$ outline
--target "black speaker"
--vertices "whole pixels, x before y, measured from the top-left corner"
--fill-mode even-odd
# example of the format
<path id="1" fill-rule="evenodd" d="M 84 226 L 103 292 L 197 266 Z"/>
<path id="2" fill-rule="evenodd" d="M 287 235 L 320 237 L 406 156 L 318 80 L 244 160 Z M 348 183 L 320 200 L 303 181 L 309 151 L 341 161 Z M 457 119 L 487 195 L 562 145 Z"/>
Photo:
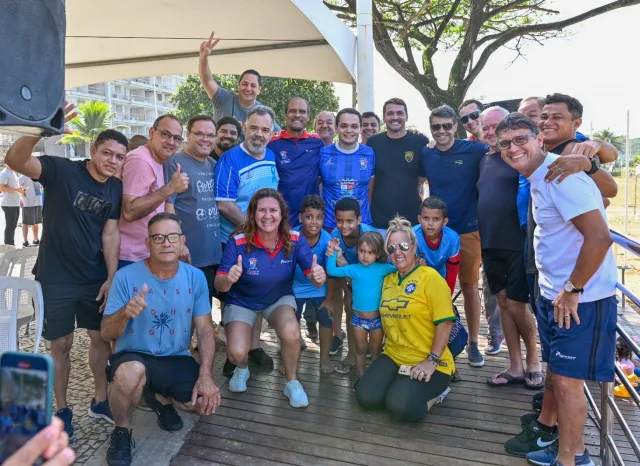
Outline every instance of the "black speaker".
<path id="1" fill-rule="evenodd" d="M 66 24 L 64 0 L 0 0 L 0 130 L 47 136 L 61 133 L 64 127 L 64 81 Z"/>

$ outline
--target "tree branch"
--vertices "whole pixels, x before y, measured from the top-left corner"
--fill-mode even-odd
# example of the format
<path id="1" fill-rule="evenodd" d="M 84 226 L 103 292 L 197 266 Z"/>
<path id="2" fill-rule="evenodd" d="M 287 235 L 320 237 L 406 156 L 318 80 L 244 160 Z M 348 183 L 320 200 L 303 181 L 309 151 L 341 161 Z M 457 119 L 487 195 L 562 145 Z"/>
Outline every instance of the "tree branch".
<path id="1" fill-rule="evenodd" d="M 403 37 L 406 39 L 408 32 L 412 25 L 416 20 L 419 17 L 424 14 L 429 6 L 431 5 L 432 1 L 430 0 L 429 1 L 425 1 L 423 5 L 406 21 L 403 27 L 404 28 L 403 33 Z"/>

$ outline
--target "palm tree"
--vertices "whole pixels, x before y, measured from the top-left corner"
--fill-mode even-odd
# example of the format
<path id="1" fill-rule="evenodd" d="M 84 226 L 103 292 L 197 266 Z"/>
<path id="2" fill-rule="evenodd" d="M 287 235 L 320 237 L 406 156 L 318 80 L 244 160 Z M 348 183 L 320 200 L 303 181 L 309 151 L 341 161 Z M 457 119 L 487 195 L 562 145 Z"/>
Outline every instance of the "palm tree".
<path id="1" fill-rule="evenodd" d="M 63 144 L 81 144 L 94 142 L 99 133 L 109 128 L 120 129 L 128 129 L 126 125 L 110 126 L 115 115 L 111 110 L 109 105 L 105 102 L 101 101 L 88 101 L 77 106 L 78 116 L 69 122 L 70 129 L 72 130 L 72 134 L 65 135 L 56 143 Z"/>
<path id="2" fill-rule="evenodd" d="M 624 136 L 620 136 L 615 134 L 611 129 L 607 128 L 593 134 L 593 139 L 598 140 L 612 144 L 618 151 L 622 151 L 623 149 Z"/>

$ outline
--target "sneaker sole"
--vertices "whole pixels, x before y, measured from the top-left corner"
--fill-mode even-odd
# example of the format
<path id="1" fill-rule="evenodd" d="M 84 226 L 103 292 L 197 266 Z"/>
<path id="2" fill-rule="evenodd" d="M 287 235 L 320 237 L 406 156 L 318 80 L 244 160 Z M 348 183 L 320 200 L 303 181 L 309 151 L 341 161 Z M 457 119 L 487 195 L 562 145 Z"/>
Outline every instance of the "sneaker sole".
<path id="1" fill-rule="evenodd" d="M 103 414 L 99 414 L 92 411 L 91 408 L 88 408 L 88 415 L 93 418 L 98 419 L 102 419 L 108 422 L 113 425 L 115 425 L 115 424 L 114 420 Z"/>
<path id="2" fill-rule="evenodd" d="M 485 363 L 484 359 L 482 362 L 474 362 L 468 361 L 468 364 L 473 367 L 483 367 Z"/>
<path id="3" fill-rule="evenodd" d="M 525 458 L 528 453 L 532 453 L 534 451 L 540 451 L 538 450 L 534 450 L 530 452 L 525 452 L 517 451 L 507 448 L 506 444 L 505 446 L 505 451 L 512 455 L 520 457 Z"/>
<path id="4" fill-rule="evenodd" d="M 237 390 L 239 389 L 233 389 L 230 385 L 228 390 L 234 393 L 241 393 L 246 392 L 247 388 L 246 387 L 243 389 Z"/>
<path id="5" fill-rule="evenodd" d="M 335 355 L 343 349 L 343 345 L 342 344 L 339 348 L 334 351 L 335 350 L 330 350 L 329 353 L 331 355 Z"/>
<path id="6" fill-rule="evenodd" d="M 484 353 L 487 355 L 495 355 L 500 353 L 502 348 L 500 346 L 500 348 L 496 350 L 488 351 L 485 348 Z"/>
<path id="7" fill-rule="evenodd" d="M 294 404 L 287 394 L 284 395 L 289 399 L 289 403 L 291 407 L 296 408 L 302 408 L 307 407 L 309 406 L 309 402 L 307 400 L 306 404 Z"/>

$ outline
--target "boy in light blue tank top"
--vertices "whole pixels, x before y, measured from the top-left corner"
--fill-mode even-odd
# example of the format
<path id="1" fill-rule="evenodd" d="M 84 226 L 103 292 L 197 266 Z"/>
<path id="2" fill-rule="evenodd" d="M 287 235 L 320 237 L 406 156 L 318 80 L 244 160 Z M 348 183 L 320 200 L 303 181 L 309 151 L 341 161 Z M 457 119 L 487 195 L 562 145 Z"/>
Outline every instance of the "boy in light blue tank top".
<path id="1" fill-rule="evenodd" d="M 370 352 L 372 361 L 379 355 L 384 335 L 379 310 L 383 281 L 385 276 L 396 271 L 396 267 L 388 263 L 382 236 L 376 231 L 371 231 L 361 234 L 357 244 L 358 264 L 348 264 L 342 256 L 339 241 L 334 238 L 327 249 L 327 273 L 336 277 L 347 277 L 352 279 L 353 293 L 353 309 L 351 322 L 356 346 L 356 367 L 358 377 L 362 376 L 365 370 L 367 348 Z"/>

